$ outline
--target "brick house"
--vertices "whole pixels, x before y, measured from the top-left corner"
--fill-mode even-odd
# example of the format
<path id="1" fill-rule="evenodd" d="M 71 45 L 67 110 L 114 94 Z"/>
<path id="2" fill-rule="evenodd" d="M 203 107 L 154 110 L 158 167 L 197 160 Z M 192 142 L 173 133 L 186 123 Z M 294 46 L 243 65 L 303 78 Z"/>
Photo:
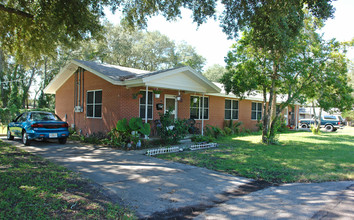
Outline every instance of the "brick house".
<path id="1" fill-rule="evenodd" d="M 43 91 L 48 94 L 55 94 L 56 103 L 55 108 L 56 114 L 74 127 L 83 134 L 90 134 L 98 132 L 107 132 L 116 125 L 117 121 L 123 118 L 140 117 L 145 121 L 153 125 L 153 121 L 159 118 L 159 113 L 163 113 L 168 109 L 172 110 L 175 118 L 187 119 L 191 118 L 195 119 L 197 125 L 201 128 L 209 124 L 214 126 L 223 127 L 225 120 L 235 120 L 242 121 L 245 128 L 255 130 L 257 122 L 262 117 L 262 96 L 250 96 L 245 99 L 240 100 L 232 94 L 226 94 L 221 85 L 210 81 L 189 67 L 182 67 L 153 72 L 87 61 L 73 60 L 65 66 Z M 289 106 L 283 113 L 287 123 L 297 126 L 299 105 L 294 105 L 293 109 Z M 155 97 L 154 91 L 160 91 L 160 97 Z"/>

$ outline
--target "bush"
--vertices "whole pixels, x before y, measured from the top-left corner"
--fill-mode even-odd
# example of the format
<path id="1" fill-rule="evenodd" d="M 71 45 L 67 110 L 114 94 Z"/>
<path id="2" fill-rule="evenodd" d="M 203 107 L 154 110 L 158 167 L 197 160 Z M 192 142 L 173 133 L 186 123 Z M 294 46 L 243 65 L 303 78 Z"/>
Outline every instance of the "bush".
<path id="1" fill-rule="evenodd" d="M 230 132 L 225 130 L 226 127 L 231 129 L 232 131 L 231 135 L 232 134 L 239 134 L 240 132 L 240 127 L 243 123 L 242 121 L 238 121 L 234 123 L 233 120 L 225 120 L 224 123 L 224 127 L 225 133 L 226 133 Z"/>
<path id="2" fill-rule="evenodd" d="M 126 118 L 122 118 L 124 119 L 118 121 L 115 128 L 112 129 L 108 134 L 108 135 L 110 139 L 105 140 L 106 144 L 110 144 L 114 146 L 121 146 L 121 147 L 130 149 L 134 147 L 141 147 L 141 142 L 139 138 L 142 135 L 149 135 L 151 130 L 150 126 L 151 125 L 147 123 L 143 123 L 141 118 L 131 118 L 129 122 L 128 122 Z"/>
<path id="3" fill-rule="evenodd" d="M 107 134 L 106 134 L 102 132 L 97 132 L 99 133 L 94 133 L 90 135 L 87 137 L 82 136 L 82 141 L 86 143 L 95 144 L 102 144 L 103 141 L 108 139 L 108 138 Z"/>
<path id="4" fill-rule="evenodd" d="M 225 136 L 226 135 L 232 135 L 233 134 L 233 130 L 232 129 L 228 127 L 224 127 Z"/>
<path id="5" fill-rule="evenodd" d="M 161 113 L 159 113 L 160 118 L 160 122 L 158 126 L 157 127 L 157 132 L 161 139 L 163 144 L 177 144 L 180 140 L 184 138 L 188 132 L 188 128 L 187 121 L 185 120 L 176 119 L 176 121 L 171 115 L 171 111 L 167 111 L 165 114 Z"/>
<path id="6" fill-rule="evenodd" d="M 225 133 L 223 129 L 216 127 L 218 126 L 207 125 L 204 129 L 204 131 L 206 135 L 206 136 L 210 136 L 215 138 L 216 140 L 218 137 L 225 136 Z"/>

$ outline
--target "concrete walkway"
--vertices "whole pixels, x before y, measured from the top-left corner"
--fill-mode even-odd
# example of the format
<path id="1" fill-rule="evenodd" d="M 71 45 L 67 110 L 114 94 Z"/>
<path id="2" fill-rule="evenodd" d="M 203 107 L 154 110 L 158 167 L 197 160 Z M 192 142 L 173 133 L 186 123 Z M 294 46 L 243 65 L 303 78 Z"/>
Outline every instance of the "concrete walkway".
<path id="1" fill-rule="evenodd" d="M 252 182 L 252 180 L 220 173 L 202 168 L 162 160 L 152 157 L 145 156 L 136 151 L 126 152 L 113 149 L 70 143 L 63 145 L 45 142 L 33 142 L 31 146 L 24 146 L 18 138 L 14 141 L 8 141 L 16 146 L 65 166 L 80 173 L 99 184 L 109 191 L 114 200 L 122 202 L 135 211 L 140 218 L 161 218 L 169 216 L 178 216 L 182 218 L 187 218 L 185 214 L 173 215 L 190 209 L 188 218 L 205 219 L 277 219 L 281 218 L 292 219 L 354 219 L 354 181 L 302 184 L 287 184 L 275 187 L 271 187 L 241 196 L 234 192 L 241 187 Z M 194 212 L 196 207 L 202 207 L 198 212 Z M 164 215 L 164 213 L 172 213 L 172 215 Z"/>

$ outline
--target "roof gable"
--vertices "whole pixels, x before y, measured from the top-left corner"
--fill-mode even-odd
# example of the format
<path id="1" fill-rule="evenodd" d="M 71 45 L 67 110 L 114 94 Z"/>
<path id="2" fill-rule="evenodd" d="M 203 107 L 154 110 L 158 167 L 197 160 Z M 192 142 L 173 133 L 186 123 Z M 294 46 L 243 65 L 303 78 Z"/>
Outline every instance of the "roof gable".
<path id="1" fill-rule="evenodd" d="M 216 93 L 220 91 L 220 89 L 210 81 L 205 78 L 202 74 L 198 73 L 189 67 L 182 67 L 152 72 L 131 68 L 106 64 L 102 64 L 90 61 L 72 60 L 69 64 L 64 67 L 58 74 L 48 85 L 44 90 L 45 93 L 55 94 L 58 89 L 62 86 L 79 67 L 81 67 L 90 72 L 115 85 L 120 85 L 132 87 L 143 86 L 147 86 L 163 88 L 196 92 L 203 92 Z"/>

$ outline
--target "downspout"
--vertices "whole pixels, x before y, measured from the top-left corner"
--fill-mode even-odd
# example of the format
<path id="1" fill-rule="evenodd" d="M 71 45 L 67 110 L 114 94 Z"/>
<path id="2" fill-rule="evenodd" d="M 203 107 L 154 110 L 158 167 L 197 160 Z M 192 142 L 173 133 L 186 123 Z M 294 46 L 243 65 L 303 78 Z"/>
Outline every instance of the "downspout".
<path id="1" fill-rule="evenodd" d="M 85 98 L 84 89 L 84 71 L 86 70 L 82 69 L 82 86 L 81 84 L 82 88 L 82 107 L 81 105 L 82 109 L 82 113 L 84 111 L 83 106 L 84 108 L 84 96 Z"/>
<path id="2" fill-rule="evenodd" d="M 81 106 L 81 69 L 79 66 L 79 70 L 78 79 L 77 81 L 78 85 L 77 89 L 78 95 L 77 94 L 78 98 L 77 106 Z"/>
<path id="3" fill-rule="evenodd" d="M 146 92 L 145 97 L 146 95 L 145 100 L 145 123 L 148 123 L 148 85 L 146 85 Z M 148 137 L 149 136 L 145 135 L 145 139 L 148 139 Z"/>
<path id="4" fill-rule="evenodd" d="M 76 124 L 75 117 L 76 115 L 75 108 L 77 104 L 77 77 L 78 71 L 75 72 L 74 83 L 74 107 L 73 122 L 75 130 L 76 128 Z"/>
<path id="5" fill-rule="evenodd" d="M 204 92 L 202 95 L 202 124 L 201 133 L 202 137 L 203 135 L 204 131 L 203 133 L 204 127 Z"/>

